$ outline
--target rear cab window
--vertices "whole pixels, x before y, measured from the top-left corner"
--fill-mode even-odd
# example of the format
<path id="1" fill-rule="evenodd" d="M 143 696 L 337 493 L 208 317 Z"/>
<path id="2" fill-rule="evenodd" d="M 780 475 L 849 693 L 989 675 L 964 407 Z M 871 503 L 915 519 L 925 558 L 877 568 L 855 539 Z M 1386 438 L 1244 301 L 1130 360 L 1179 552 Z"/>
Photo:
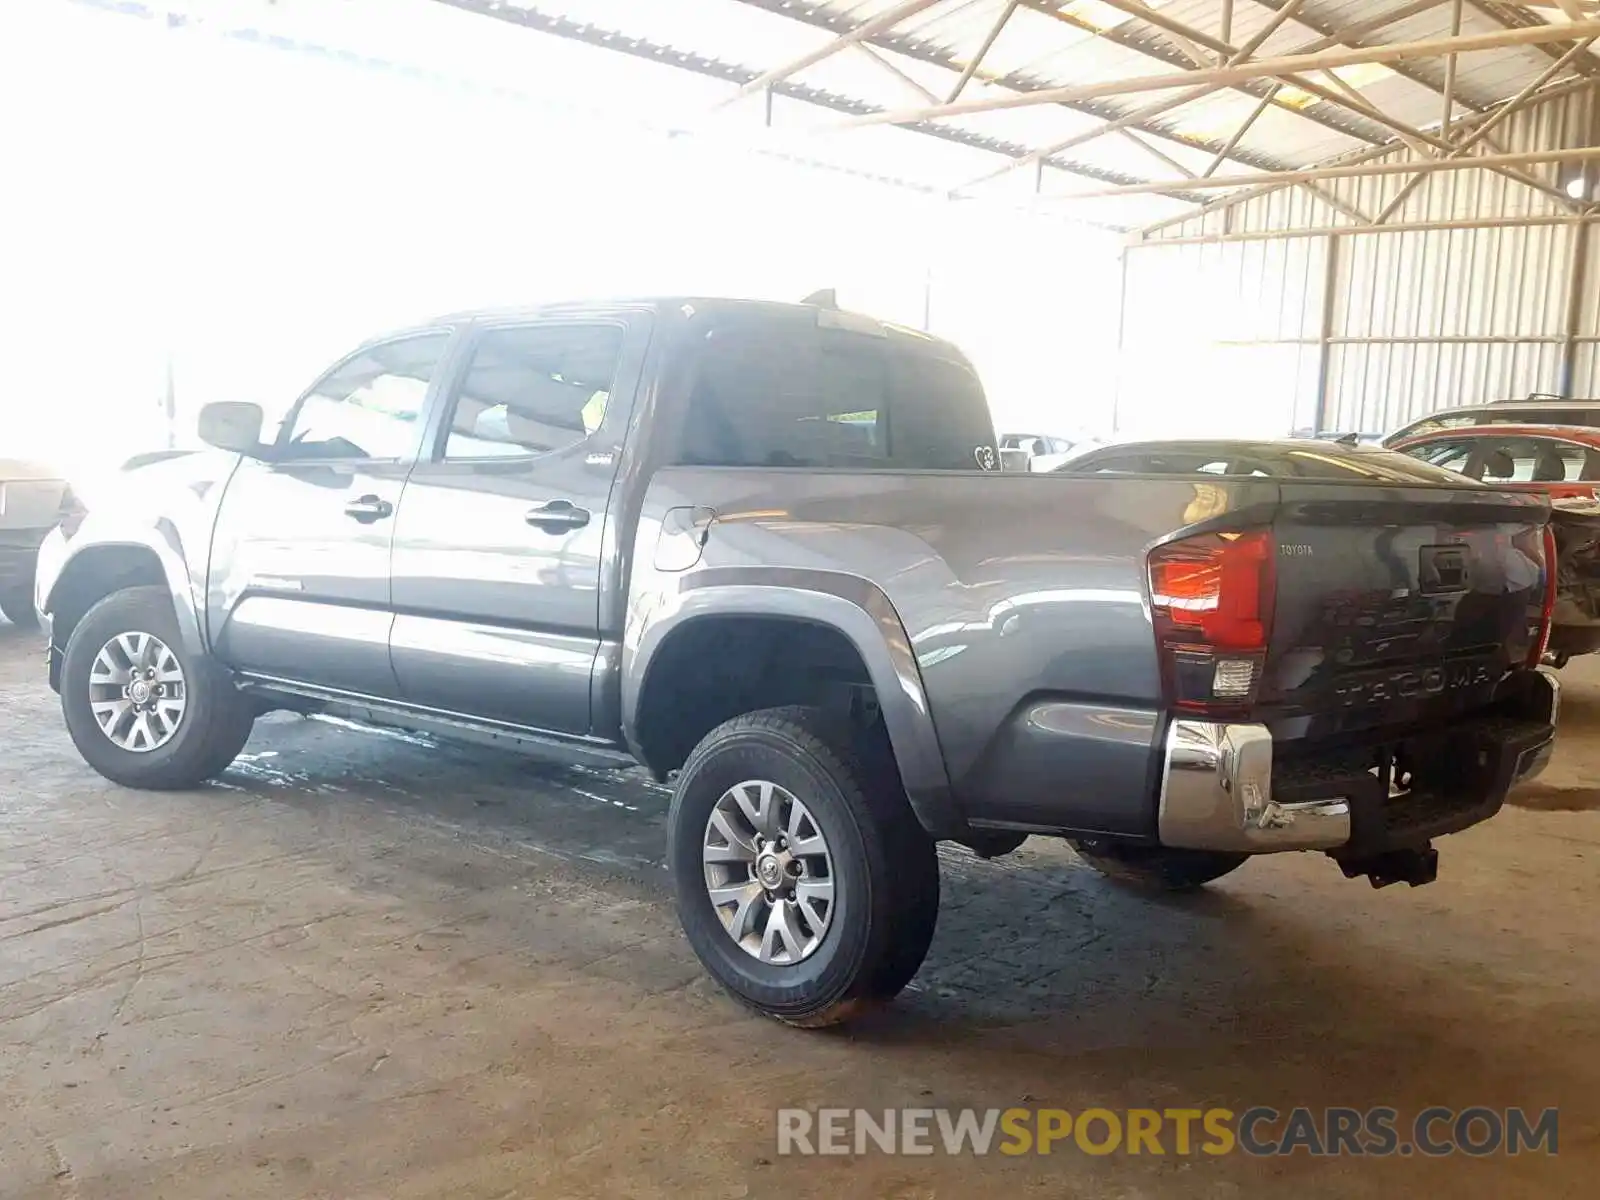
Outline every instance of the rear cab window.
<path id="1" fill-rule="evenodd" d="M 821 310 L 718 314 L 695 339 L 688 402 L 675 461 L 683 465 L 759 467 L 943 470 L 991 470 L 995 462 L 995 436 L 982 388 L 971 367 L 943 343 L 869 325 L 837 327 L 829 322 L 839 315 Z"/>

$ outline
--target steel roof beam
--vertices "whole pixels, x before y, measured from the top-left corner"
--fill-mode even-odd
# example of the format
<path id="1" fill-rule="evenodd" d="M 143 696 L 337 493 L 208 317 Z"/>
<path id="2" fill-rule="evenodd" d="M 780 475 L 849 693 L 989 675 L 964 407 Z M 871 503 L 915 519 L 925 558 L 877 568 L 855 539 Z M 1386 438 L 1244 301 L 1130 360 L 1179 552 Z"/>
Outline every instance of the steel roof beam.
<path id="1" fill-rule="evenodd" d="M 1172 182 L 1151 182 L 1049 196 L 1043 199 L 1070 201 L 1138 194 L 1159 194 L 1175 190 L 1223 189 L 1281 183 L 1288 184 L 1346 178 L 1449 171 L 1551 163 L 1576 162 L 1600 159 L 1600 146 L 1553 150 L 1435 159 L 1424 162 L 1364 163 L 1309 168 L 1270 175 L 1219 177 Z"/>
<path id="2" fill-rule="evenodd" d="M 1330 92 L 1297 73 L 1276 74 L 1280 83 L 1296 87 L 1391 131 L 1419 155 L 1427 155 L 1430 148 L 1448 151 L 1450 145 L 1445 139 L 1428 134 L 1383 112 L 1333 71 L 1331 67 L 1320 68 L 1335 87 Z M 1275 17 L 1243 50 L 1236 49 L 1191 26 L 1146 9 L 1140 0 L 1103 0 L 1119 11 L 1148 12 L 1161 29 L 1174 31 L 1195 42 L 1227 53 L 1229 57 L 1219 71 L 1238 65 L 1250 66 L 1246 52 L 1259 45 L 1290 16 L 1297 16 L 1301 0 L 1286 0 L 1274 9 Z M 1568 208 L 1573 203 L 1565 194 L 1527 173 L 1513 168 L 1498 168 L 1500 173 L 1520 184 L 1544 192 Z M 1337 44 L 1345 45 L 1357 35 L 1348 31 L 1324 35 Z M 1273 95 L 1279 85 L 1267 83 L 1267 95 Z M 1148 47 L 1141 47 L 1142 51 L 1156 57 Z M 1382 145 L 1388 138 L 1372 139 Z M 1293 110 L 1303 116 L 1312 115 L 1301 110 Z M 1314 52 L 1301 57 L 1316 57 Z M 1359 51 L 1367 47 L 1350 47 Z M 1252 60 L 1258 64 L 1267 60 Z"/>
<path id="3" fill-rule="evenodd" d="M 1101 121 L 1117 123 L 1117 128 L 1132 128 L 1162 140 L 1215 153 L 1222 143 L 1212 139 L 1187 139 L 1148 121 L 1124 118 L 1122 111 L 1108 105 L 1085 102 L 1061 104 L 1068 109 Z M 959 74 L 966 64 L 945 50 L 892 31 L 863 39 L 863 43 L 879 50 L 891 52 Z M 803 0 L 736 0 L 742 4 L 809 25 L 837 31 L 846 25 L 847 19 L 834 10 Z M 973 76 L 985 84 L 1027 94 L 1046 89 L 1049 85 L 1019 74 L 998 75 L 979 69 Z M 1267 170 L 1282 169 L 1286 164 L 1240 149 L 1229 156 L 1231 161 Z M 1025 166 L 1037 163 L 1040 157 L 1035 153 L 1024 160 Z M 1101 130 L 1089 131 L 1097 138 Z M 1443 0 L 1425 0 L 1430 5 Z"/>
<path id="4" fill-rule="evenodd" d="M 1282 76 L 1280 82 L 1306 90 L 1327 102 L 1346 108 L 1392 132 L 1414 151 L 1426 157 L 1432 149 L 1447 150 L 1450 142 L 1446 136 L 1433 136 L 1384 112 L 1330 68 L 1321 72 L 1334 88 L 1331 94 L 1300 76 Z M 1275 4 L 1270 0 L 1255 1 L 1274 12 L 1277 22 L 1292 14 L 1304 25 L 1323 32 L 1332 44 L 1361 48 L 1359 41 L 1366 31 L 1358 26 L 1340 30 L 1306 19 L 1298 10 L 1300 0 L 1287 0 Z M 1527 173 L 1512 169 L 1501 169 L 1500 173 L 1520 184 L 1544 192 L 1570 208 L 1570 200 L 1561 192 Z M 1447 88 L 1441 95 L 1449 112 L 1454 85 L 1454 66 L 1457 56 L 1451 53 L 1448 57 Z M 1390 68 L 1423 86 L 1433 87 L 1427 81 L 1401 66 Z M 1167 17 L 1165 21 L 1191 36 L 1205 36 Z M 1138 0 L 1104 0 L 1116 7 Z M 1453 23 L 1452 36 L 1460 36 L 1459 23 Z M 1484 110 L 1463 104 L 1476 115 Z M 1461 0 L 1453 0 L 1458 18 Z M 1503 153 L 1503 148 L 1490 142 L 1490 148 Z"/>
<path id="5" fill-rule="evenodd" d="M 1256 98 L 1273 96 L 1273 102 L 1292 116 L 1321 125 L 1336 132 L 1379 146 L 1389 140 L 1388 135 L 1376 133 L 1363 124 L 1352 124 L 1344 114 L 1353 113 L 1362 121 L 1394 132 L 1385 120 L 1374 116 L 1374 111 L 1344 102 L 1337 88 L 1332 91 L 1300 75 L 1281 75 L 1275 84 L 1264 79 L 1228 83 L 1223 86 Z M 1226 66 L 1249 61 L 1248 55 L 1241 59 L 1230 43 L 1213 37 L 1201 30 L 1148 8 L 1138 0 L 1102 0 L 1108 7 L 1130 14 L 1174 38 L 1214 49 Z M 1099 35 L 1117 44 L 1171 65 L 1184 66 L 1184 61 L 1144 40 L 1114 28 Z M 1275 8 L 1272 22 L 1251 41 L 1257 46 L 1291 16 L 1298 19 L 1301 0 L 1289 0 Z M 1283 83 L 1300 89 L 1331 107 L 1331 112 L 1289 104 L 1279 93 Z M 1346 45 L 1351 33 L 1341 37 L 1326 34 L 1326 47 Z M 1044 0 L 1028 0 L 1040 12 L 1050 12 Z"/>
<path id="6" fill-rule="evenodd" d="M 1005 6 L 976 51 L 969 60 L 947 98 L 947 102 L 955 102 L 967 84 L 981 65 L 983 60 L 1008 23 L 1020 4 L 1020 0 L 1006 0 Z"/>
<path id="7" fill-rule="evenodd" d="M 1172 98 L 1133 110 L 1108 121 L 1106 125 L 1036 150 L 1026 159 L 1006 164 L 992 172 L 961 185 L 958 191 L 986 182 L 1046 155 L 1055 155 L 1126 127 L 1148 128 L 1149 120 L 1225 89 L 1224 85 L 1212 84 L 1190 89 Z M 1353 34 L 1356 30 L 1371 32 L 1437 6 L 1445 0 L 1414 0 L 1411 4 L 1350 28 Z M 1309 52 L 1338 44 L 1334 39 L 1325 37 L 1299 47 L 1297 52 Z M 1221 148 L 1212 151 L 1219 156 L 1217 165 L 1228 159 L 1243 161 L 1234 151 L 1234 145 L 1222 143 Z M 1262 94 L 1263 107 L 1269 105 L 1275 92 L 1282 84 L 1273 84 Z M 1239 52 L 1239 62 L 1260 44 L 1253 37 Z M 1235 146 L 1241 135 L 1237 130 L 1232 140 Z M 1197 141 L 1191 144 L 1210 149 Z M 1283 169 L 1281 165 L 1270 169 Z"/>
<path id="8" fill-rule="evenodd" d="M 1488 0 L 1467 0 L 1473 9 L 1504 28 L 1520 28 L 1539 23 L 1538 19 L 1524 9 Z M 1600 70 L 1600 61 L 1591 53 L 1576 60 L 1573 65 L 1580 73 L 1593 76 Z M 1553 43 L 1536 47 L 1540 52 L 1553 59 L 1561 56 L 1562 50 Z"/>
<path id="9" fill-rule="evenodd" d="M 491 0 L 436 0 L 443 4 L 477 15 L 489 17 L 544 33 L 735 84 L 745 84 L 762 74 L 754 68 L 726 62 L 530 8 L 516 8 Z M 951 126 L 928 122 L 903 124 L 904 128 L 947 142 L 1016 159 L 1028 156 L 1031 148 L 1003 139 L 993 138 Z M 882 111 L 877 105 L 785 80 L 768 85 L 772 93 L 850 116 L 867 116 Z M 1136 184 L 1146 181 L 1138 177 L 1075 163 L 1051 160 L 1049 165 L 1068 174 L 1110 184 Z M 1193 204 L 1203 203 L 1198 197 L 1172 197 Z M 922 183 L 919 190 L 936 192 L 940 190 Z"/>
<path id="10" fill-rule="evenodd" d="M 898 4 L 855 27 L 839 34 L 831 41 L 779 67 L 765 71 L 741 86 L 735 95 L 724 101 L 723 105 L 730 104 L 788 78 L 877 33 L 884 32 L 943 0 L 902 0 Z"/>
<path id="11" fill-rule="evenodd" d="M 1144 140 L 1143 136 L 1132 131 L 1124 129 L 1119 131 L 1120 136 L 1163 164 L 1183 178 L 1196 178 L 1196 173 L 1155 146 Z"/>
<path id="12" fill-rule="evenodd" d="M 1283 182 L 1269 182 L 1252 186 L 1208 203 L 1199 213 L 1176 215 L 1142 227 L 1135 233 L 1144 238 L 1175 225 L 1184 224 L 1224 211 L 1296 185 Z M 1342 156 L 1327 165 L 1353 165 L 1371 162 L 1395 153 L 1395 145 L 1369 148 Z M 1587 77 L 1550 86 L 1536 97 L 1541 102 L 1592 88 L 1592 83 Z M 1458 131 L 1475 126 L 1485 120 L 1493 118 L 1501 109 L 1496 109 L 1484 114 L 1475 114 L 1458 122 Z"/>
<path id="13" fill-rule="evenodd" d="M 1446 157 L 1464 157 L 1480 140 L 1497 149 L 1488 136 L 1495 126 L 1524 108 L 1539 90 L 1572 61 L 1589 49 L 1595 39 L 1577 43 L 1556 59 L 1537 77 L 1519 91 L 1517 95 L 1492 113 L 1472 132 L 1456 143 Z M 1428 177 L 1424 174 L 1420 174 L 1405 184 L 1378 215 L 1375 223 L 1382 224 L 1401 208 L 1405 201 Z"/>
<path id="14" fill-rule="evenodd" d="M 856 43 L 854 47 L 858 52 L 895 78 L 908 89 L 930 103 L 940 103 L 940 97 L 922 85 L 867 43 L 863 41 Z"/>
<path id="15" fill-rule="evenodd" d="M 1188 55 L 1161 42 L 1142 37 L 1121 26 L 1102 29 L 1056 7 L 1054 0 L 1024 0 L 1025 4 L 1036 12 L 1147 58 L 1199 75 L 1202 71 L 1220 69 L 1209 65 L 1197 69 Z M 1388 140 L 1386 135 L 1374 131 L 1368 122 L 1349 120 L 1347 106 L 1336 103 L 1338 99 L 1317 84 L 1297 79 L 1289 81 L 1320 99 L 1334 102 L 1334 111 L 1321 111 L 1282 104 L 1284 111 L 1295 117 L 1324 127 L 1343 136 L 1377 145 Z M 1235 49 L 1203 32 L 1156 13 L 1154 17 L 1139 17 L 1171 33 L 1169 27 L 1181 28 L 1189 41 L 1215 50 L 1225 59 L 1225 65 L 1234 65 Z M 1222 82 L 1216 90 L 1233 89 L 1255 98 L 1268 94 L 1274 89 L 1270 79 L 1251 77 Z M 1111 0 L 1102 0 L 1119 11 L 1133 12 L 1125 3 L 1120 7 Z M 1280 169 L 1285 165 L 1279 162 L 1274 169 Z M 1339 44 L 1330 40 L 1329 46 Z"/>
<path id="16" fill-rule="evenodd" d="M 852 125 L 889 124 L 936 119 L 1061 102 L 1110 98 L 1208 83 L 1229 84 L 1347 66 L 1390 63 L 1407 59 L 1580 39 L 1600 34 L 1600 19 L 1559 26 L 1546 25 L 1452 38 L 1436 38 L 1400 43 L 1258 59 L 1243 64 L 1052 88 L 1026 94 L 963 101 L 924 109 L 884 112 L 856 120 Z"/>
<path id="17" fill-rule="evenodd" d="M 1362 34 L 1349 30 L 1341 30 L 1338 26 L 1303 13 L 1295 18 L 1301 24 L 1334 39 L 1337 43 L 1352 46 L 1359 46 Z M 1412 67 L 1395 63 L 1391 68 L 1399 75 L 1442 96 L 1445 89 L 1443 85 Z M 1493 104 L 1470 100 L 1458 94 L 1454 97 L 1455 103 L 1474 112 L 1481 112 L 1493 107 Z M 1275 11 L 1282 7 L 1282 0 L 1252 0 L 1258 5 L 1271 11 Z"/>
<path id="18" fill-rule="evenodd" d="M 1233 233 L 1191 235 L 1170 237 L 1145 237 L 1149 230 L 1137 231 L 1129 245 L 1137 248 L 1247 242 L 1328 237 L 1350 234 L 1412 233 L 1570 225 L 1575 227 L 1600 221 L 1600 212 L 1576 215 L 1520 216 L 1358 225 L 1339 225 L 1257 230 Z M 1183 221 L 1193 221 L 1195 217 L 1185 217 Z M 1565 339 L 1558 337 L 1551 340 L 1559 342 Z"/>

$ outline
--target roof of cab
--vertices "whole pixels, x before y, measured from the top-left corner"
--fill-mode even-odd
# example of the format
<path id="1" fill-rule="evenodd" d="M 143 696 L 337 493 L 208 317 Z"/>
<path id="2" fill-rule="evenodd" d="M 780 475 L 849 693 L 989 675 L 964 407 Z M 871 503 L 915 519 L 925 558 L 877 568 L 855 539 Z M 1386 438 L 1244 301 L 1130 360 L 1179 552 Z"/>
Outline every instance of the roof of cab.
<path id="1" fill-rule="evenodd" d="M 924 331 L 846 309 L 837 309 L 817 304 L 785 302 L 755 299 L 682 295 L 676 296 L 598 298 L 586 300 L 570 300 L 530 305 L 518 305 L 461 310 L 437 317 L 431 324 L 439 325 L 543 319 L 552 317 L 598 315 L 622 311 L 677 312 L 684 316 L 713 312 L 765 312 L 779 314 L 838 312 L 844 317 L 872 321 L 886 331 L 931 343 L 940 343 L 945 340 Z"/>

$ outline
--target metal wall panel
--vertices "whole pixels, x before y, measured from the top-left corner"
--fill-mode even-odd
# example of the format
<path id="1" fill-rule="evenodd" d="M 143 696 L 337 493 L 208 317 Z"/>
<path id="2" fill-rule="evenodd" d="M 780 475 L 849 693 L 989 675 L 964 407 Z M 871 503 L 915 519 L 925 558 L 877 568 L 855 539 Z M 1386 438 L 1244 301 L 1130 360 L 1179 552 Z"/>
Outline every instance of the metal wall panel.
<path id="1" fill-rule="evenodd" d="M 1388 432 L 1413 419 L 1444 407 L 1536 391 L 1554 391 L 1560 376 L 1561 346 L 1555 343 L 1486 344 L 1479 342 L 1411 342 L 1376 344 L 1333 344 L 1329 352 L 1329 406 L 1322 425 L 1325 430 Z"/>
<path id="2" fill-rule="evenodd" d="M 1574 365 L 1575 369 L 1572 390 L 1573 396 L 1600 397 L 1600 343 L 1591 342 L 1578 345 Z"/>
<path id="3" fill-rule="evenodd" d="M 1540 226 L 1347 236 L 1343 241 L 1340 276 L 1335 297 L 1335 332 L 1344 337 L 1456 338 L 1557 335 L 1563 328 L 1569 291 L 1560 284 L 1570 263 L 1575 232 L 1572 226 Z"/>
<path id="4" fill-rule="evenodd" d="M 1562 199 L 1496 172 L 1474 170 L 1435 173 L 1407 192 L 1408 175 L 1320 181 L 1321 197 L 1302 187 L 1283 188 L 1153 231 L 1128 248 L 1118 422 L 1122 430 L 1152 425 L 1145 415 L 1168 411 L 1175 370 L 1152 364 L 1163 349 L 1214 371 L 1227 361 L 1251 363 L 1240 386 L 1273 387 L 1275 395 L 1222 404 L 1213 412 L 1213 430 L 1260 433 L 1267 412 L 1275 413 L 1276 433 L 1302 429 L 1380 432 L 1439 408 L 1540 391 L 1600 396 L 1600 213 L 1589 212 L 1585 231 Z M 1515 151 L 1593 144 L 1600 135 L 1600 83 L 1555 88 L 1551 98 L 1506 118 L 1491 134 L 1496 150 Z M 1508 222 L 1488 227 L 1333 234 L 1374 220 L 1393 204 L 1390 223 Z M 1558 167 L 1545 165 L 1525 169 L 1549 189 L 1560 185 Z M 1206 396 L 1227 394 L 1220 382 L 1196 384 Z M 1408 161 L 1415 157 L 1402 147 L 1379 160 Z"/>

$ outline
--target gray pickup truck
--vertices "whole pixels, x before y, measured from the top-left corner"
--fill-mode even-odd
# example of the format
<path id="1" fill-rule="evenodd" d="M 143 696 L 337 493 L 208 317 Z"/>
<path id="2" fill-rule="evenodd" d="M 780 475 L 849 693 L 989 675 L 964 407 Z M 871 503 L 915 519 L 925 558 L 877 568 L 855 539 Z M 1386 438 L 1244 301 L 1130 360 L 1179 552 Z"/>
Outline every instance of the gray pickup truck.
<path id="1" fill-rule="evenodd" d="M 268 433 L 255 405 L 215 403 L 201 413 L 208 451 L 128 471 L 121 500 L 73 517 L 40 550 L 37 603 L 49 627 L 49 674 L 79 752 L 107 778 L 137 788 L 189 788 L 227 768 L 264 710 L 320 711 L 607 764 L 641 764 L 674 784 L 667 851 L 683 927 L 703 964 L 743 1002 L 795 1025 L 825 1025 L 898 993 L 920 966 L 939 905 L 938 839 L 1000 855 L 1031 834 L 1062 836 L 1106 874 L 1166 887 L 1198 886 L 1267 851 L 1316 850 L 1376 884 L 1433 878 L 1433 838 L 1485 820 L 1549 756 L 1557 714 L 1556 684 L 1536 668 L 1550 622 L 1549 509 L 1543 498 L 1494 491 L 1396 455 L 1384 471 L 1299 479 L 1001 474 L 984 392 L 960 352 L 936 339 L 821 306 L 675 299 L 455 316 L 366 343 L 331 368 Z"/>

